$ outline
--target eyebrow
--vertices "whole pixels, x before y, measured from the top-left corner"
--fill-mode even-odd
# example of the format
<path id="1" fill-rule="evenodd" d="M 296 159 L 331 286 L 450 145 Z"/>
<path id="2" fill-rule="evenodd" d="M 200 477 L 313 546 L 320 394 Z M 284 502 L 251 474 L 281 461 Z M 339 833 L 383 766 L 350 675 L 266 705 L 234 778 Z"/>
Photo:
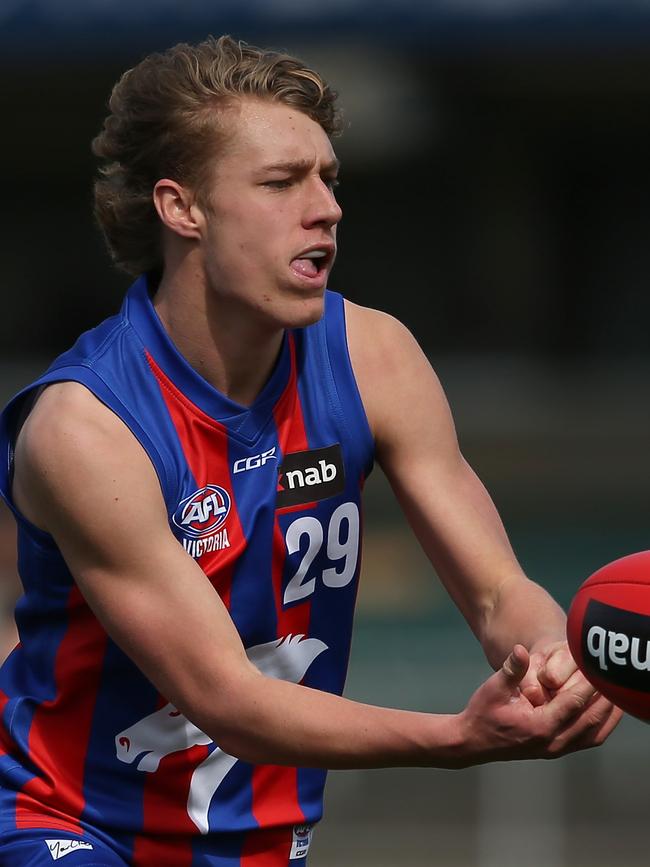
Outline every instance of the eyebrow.
<path id="1" fill-rule="evenodd" d="M 299 173 L 308 171 L 313 165 L 312 160 L 291 160 L 263 166 L 259 171 L 263 172 L 272 171 L 283 171 L 289 173 Z M 341 163 L 339 159 L 335 158 L 334 160 L 324 165 L 321 170 L 321 173 L 333 173 L 339 170 Z"/>

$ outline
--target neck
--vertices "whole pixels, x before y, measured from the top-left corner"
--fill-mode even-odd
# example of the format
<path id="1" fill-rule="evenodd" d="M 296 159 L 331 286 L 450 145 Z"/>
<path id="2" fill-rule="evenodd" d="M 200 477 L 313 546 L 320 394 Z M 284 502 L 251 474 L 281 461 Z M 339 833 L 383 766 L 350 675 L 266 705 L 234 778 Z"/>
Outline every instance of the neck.
<path id="1" fill-rule="evenodd" d="M 276 362 L 282 345 L 284 329 L 266 327 L 234 300 L 220 298 L 206 285 L 204 280 L 181 280 L 174 276 L 163 275 L 154 299 L 154 306 L 170 338 L 189 364 L 207 381 L 220 392 L 241 405 L 248 406 L 252 404 L 268 380 Z"/>

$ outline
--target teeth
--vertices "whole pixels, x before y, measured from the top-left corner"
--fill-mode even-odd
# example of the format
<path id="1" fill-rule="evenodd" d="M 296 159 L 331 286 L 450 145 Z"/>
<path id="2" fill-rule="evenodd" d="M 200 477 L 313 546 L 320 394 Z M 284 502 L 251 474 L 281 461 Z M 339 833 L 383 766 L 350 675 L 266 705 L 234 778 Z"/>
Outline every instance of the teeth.
<path id="1" fill-rule="evenodd" d="M 303 254 L 302 254 L 300 258 L 305 258 L 312 259 L 325 257 L 327 255 L 326 251 L 320 250 L 314 250 Z"/>

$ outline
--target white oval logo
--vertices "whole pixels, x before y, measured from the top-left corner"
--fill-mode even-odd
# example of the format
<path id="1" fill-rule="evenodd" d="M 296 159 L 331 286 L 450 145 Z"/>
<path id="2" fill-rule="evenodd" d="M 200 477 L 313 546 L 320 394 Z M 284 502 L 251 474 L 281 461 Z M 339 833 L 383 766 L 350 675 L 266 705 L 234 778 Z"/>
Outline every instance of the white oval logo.
<path id="1" fill-rule="evenodd" d="M 181 502 L 173 516 L 173 523 L 178 527 L 188 536 L 198 538 L 214 532 L 224 524 L 230 511 L 231 499 L 227 491 L 218 485 L 207 485 L 198 490 Z"/>

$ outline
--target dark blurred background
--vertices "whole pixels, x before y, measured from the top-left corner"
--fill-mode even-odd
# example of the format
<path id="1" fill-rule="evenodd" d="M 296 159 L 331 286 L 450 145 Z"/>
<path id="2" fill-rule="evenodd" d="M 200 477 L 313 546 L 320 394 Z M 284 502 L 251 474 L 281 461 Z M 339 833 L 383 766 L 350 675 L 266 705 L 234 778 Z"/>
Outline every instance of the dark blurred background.
<path id="1" fill-rule="evenodd" d="M 650 300 L 646 285 L 650 268 L 650 2 L 646 0 L 311 0 L 185 0 L 0 0 L 1 222 L 0 397 L 6 398 L 86 329 L 116 309 L 130 280 L 112 268 L 91 215 L 92 160 L 89 143 L 101 125 L 111 87 L 121 72 L 150 51 L 224 32 L 249 41 L 298 53 L 325 74 L 341 95 L 347 130 L 335 146 L 343 162 L 340 200 L 345 213 L 332 285 L 354 301 L 388 310 L 411 327 L 439 373 L 453 407 L 464 451 L 492 492 L 525 568 L 566 606 L 582 580 L 600 564 L 648 545 Z M 328 817 L 314 843 L 313 867 L 420 865 L 511 867 L 633 867 L 647 863 L 650 731 L 629 717 L 603 750 L 551 764 L 497 765 L 463 772 L 401 771 L 332 774 Z M 481 654 L 423 558 L 377 472 L 368 487 L 366 559 L 348 695 L 384 704 L 443 711 L 458 710 L 488 671 Z M 1 595 L 8 613 L 17 590 L 12 526 L 4 513 L 0 521 Z M 7 649 L 15 639 L 9 621 L 4 633 Z"/>

